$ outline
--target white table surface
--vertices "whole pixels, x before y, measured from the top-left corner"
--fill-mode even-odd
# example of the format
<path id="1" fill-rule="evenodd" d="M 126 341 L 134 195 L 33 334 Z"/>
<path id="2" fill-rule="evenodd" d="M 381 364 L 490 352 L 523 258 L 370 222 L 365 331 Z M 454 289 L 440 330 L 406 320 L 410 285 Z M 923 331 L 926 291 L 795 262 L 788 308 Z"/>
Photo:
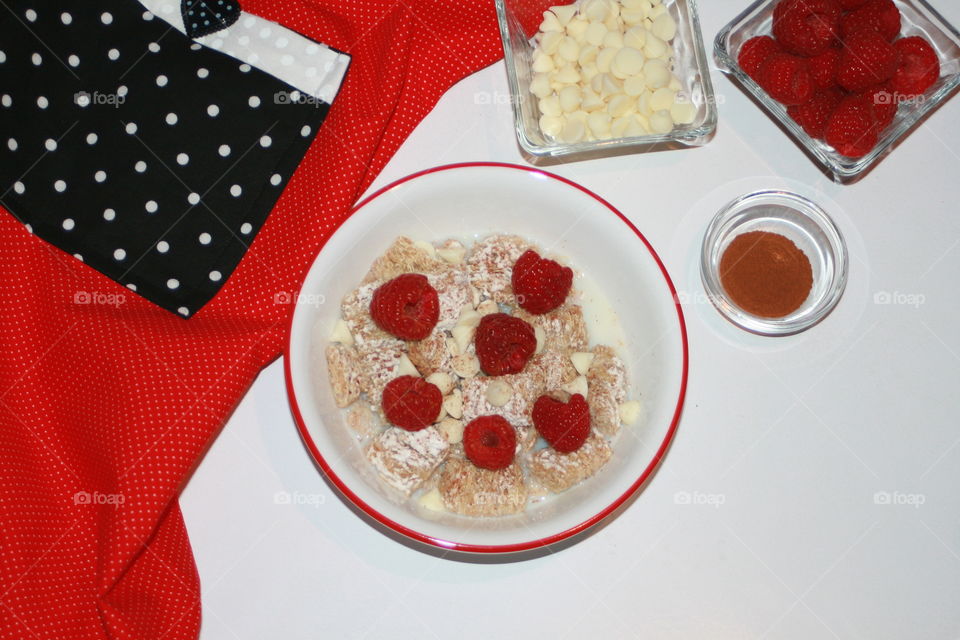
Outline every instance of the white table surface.
<path id="1" fill-rule="evenodd" d="M 487 638 L 491 637 L 724 638 L 960 638 L 960 296 L 956 281 L 960 270 L 960 98 L 945 105 L 858 185 L 836 186 L 743 94 L 714 69 L 712 77 L 721 101 L 718 134 L 705 148 L 583 162 L 548 168 L 597 192 L 630 217 L 658 250 L 684 299 L 692 367 L 680 430 L 660 470 L 626 511 L 575 545 L 509 563 L 453 561 L 394 540 L 355 515 L 322 477 L 302 444 L 289 412 L 279 360 L 262 372 L 185 488 L 181 501 L 202 581 L 203 640 L 283 638 Z M 837 309 L 819 326 L 793 338 L 754 337 L 727 324 L 703 298 L 696 263 L 702 233 L 713 212 L 740 193 L 785 185 L 816 199 L 834 216 L 848 243 L 852 259 L 848 287 Z M 428 166 L 479 159 L 523 163 L 514 140 L 502 62 L 466 79 L 449 91 L 384 170 L 374 188 Z M 731 0 L 700 2 L 707 42 L 745 3 Z M 960 25 L 960 6 L 947 0 L 933 0 L 949 21 Z"/>

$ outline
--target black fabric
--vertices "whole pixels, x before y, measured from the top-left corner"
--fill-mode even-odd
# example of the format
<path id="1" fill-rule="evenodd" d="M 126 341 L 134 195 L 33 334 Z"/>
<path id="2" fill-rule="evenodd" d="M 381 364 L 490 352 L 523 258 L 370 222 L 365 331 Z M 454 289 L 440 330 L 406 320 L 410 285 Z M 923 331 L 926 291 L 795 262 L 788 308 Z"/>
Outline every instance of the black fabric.
<path id="1" fill-rule="evenodd" d="M 299 100 L 295 89 L 270 75 L 195 43 L 132 0 L 57 2 L 50 0 L 9 1 L 0 11 L 0 203 L 40 236 L 157 304 L 183 316 L 192 315 L 216 293 L 235 268 L 312 141 L 329 108 L 323 102 Z"/>
<path id="2" fill-rule="evenodd" d="M 240 16 L 241 10 L 238 0 L 181 0 L 181 12 L 187 35 L 192 38 L 197 38 L 205 36 L 228 27 L 235 23 Z"/>

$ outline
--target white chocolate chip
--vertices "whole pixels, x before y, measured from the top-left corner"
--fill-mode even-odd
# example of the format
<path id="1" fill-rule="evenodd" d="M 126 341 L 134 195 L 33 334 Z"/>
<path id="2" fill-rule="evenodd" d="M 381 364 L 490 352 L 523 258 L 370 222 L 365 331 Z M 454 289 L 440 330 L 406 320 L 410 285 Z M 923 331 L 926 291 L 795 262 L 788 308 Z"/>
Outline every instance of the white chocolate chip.
<path id="1" fill-rule="evenodd" d="M 609 48 L 601 48 L 598 52 L 596 63 L 597 68 L 601 73 L 605 74 L 610 72 L 612 63 L 619 49 Z"/>
<path id="2" fill-rule="evenodd" d="M 643 51 L 647 58 L 659 58 L 667 49 L 666 43 L 661 39 L 652 33 L 648 33 Z"/>
<path id="3" fill-rule="evenodd" d="M 599 50 L 598 46 L 588 45 L 580 49 L 577 61 L 581 68 L 581 76 L 582 74 L 582 68 L 596 61 Z"/>
<path id="4" fill-rule="evenodd" d="M 577 13 L 577 7 L 574 3 L 569 5 L 560 5 L 551 7 L 550 11 L 555 14 L 560 24 L 565 27 L 569 24 L 571 20 Z"/>
<path id="5" fill-rule="evenodd" d="M 440 493 L 438 488 L 434 487 L 429 491 L 423 494 L 419 499 L 419 504 L 424 508 L 430 511 L 438 512 L 442 512 L 446 510 Z"/>
<path id="6" fill-rule="evenodd" d="M 539 120 L 541 132 L 546 136 L 554 138 L 558 138 L 565 122 L 563 116 L 554 116 L 542 115 Z"/>
<path id="7" fill-rule="evenodd" d="M 442 395 L 446 396 L 454 389 L 454 380 L 448 373 L 440 371 L 436 371 L 426 378 L 426 381 L 438 387 Z"/>
<path id="8" fill-rule="evenodd" d="M 595 354 L 591 352 L 576 352 L 571 354 L 570 359 L 577 372 L 582 375 L 586 375 L 595 356 Z"/>
<path id="9" fill-rule="evenodd" d="M 636 111 L 636 99 L 624 94 L 619 94 L 613 96 L 608 103 L 608 111 L 611 116 L 615 118 L 627 115 Z"/>
<path id="10" fill-rule="evenodd" d="M 663 110 L 654 113 L 649 119 L 651 130 L 655 133 L 665 134 L 673 130 L 673 121 L 669 111 Z"/>
<path id="11" fill-rule="evenodd" d="M 655 17 L 651 30 L 653 34 L 663 41 L 670 41 L 676 36 L 677 24 L 670 15 L 666 11 Z"/>
<path id="12" fill-rule="evenodd" d="M 582 96 L 580 88 L 574 85 L 570 85 L 563 88 L 559 93 L 559 99 L 561 108 L 565 113 L 569 113 L 575 111 L 580 107 Z"/>
<path id="13" fill-rule="evenodd" d="M 647 32 L 642 26 L 635 26 L 627 30 L 623 37 L 624 45 L 640 50 L 642 50 L 645 45 Z"/>
<path id="14" fill-rule="evenodd" d="M 458 419 L 462 418 L 462 393 L 460 389 L 455 388 L 452 393 L 444 398 L 443 403 L 443 407 L 447 414 L 453 418 Z"/>
<path id="15" fill-rule="evenodd" d="M 448 247 L 444 248 L 436 249 L 437 256 L 448 263 L 455 264 L 461 263 L 466 253 L 466 249 L 463 247 Z"/>
<path id="16" fill-rule="evenodd" d="M 458 326 L 471 327 L 475 327 L 479 325 L 482 315 L 474 309 L 472 305 L 468 305 L 462 309 L 457 323 Z"/>
<path id="17" fill-rule="evenodd" d="M 532 69 L 536 72 L 552 72 L 555 68 L 555 64 L 553 58 L 544 52 L 540 51 L 535 54 L 532 63 Z"/>
<path id="18" fill-rule="evenodd" d="M 542 114 L 552 116 L 559 116 L 563 114 L 559 101 L 559 99 L 555 94 L 539 100 L 538 104 Z"/>
<path id="19" fill-rule="evenodd" d="M 627 425 L 634 424 L 638 418 L 641 410 L 641 404 L 637 401 L 629 401 L 620 405 L 619 410 L 620 421 Z"/>
<path id="20" fill-rule="evenodd" d="M 669 110 L 674 103 L 676 93 L 667 87 L 663 87 L 654 91 L 654 92 L 650 100 L 650 108 L 654 111 Z"/>
<path id="21" fill-rule="evenodd" d="M 576 39 L 571 36 L 565 36 L 558 45 L 557 50 L 557 56 L 560 60 L 568 62 L 573 62 L 577 61 L 580 54 L 580 46 Z"/>
<path id="22" fill-rule="evenodd" d="M 562 390 L 572 395 L 577 394 L 587 397 L 588 393 L 588 382 L 586 376 L 580 375 L 570 382 L 561 386 Z"/>
<path id="23" fill-rule="evenodd" d="M 496 379 L 489 383 L 487 386 L 485 395 L 488 403 L 495 407 L 502 407 L 509 402 L 513 394 L 513 390 L 509 384 L 502 380 Z"/>
<path id="24" fill-rule="evenodd" d="M 602 46 L 609 48 L 613 48 L 618 49 L 624 47 L 624 41 L 622 33 L 616 30 L 609 30 L 602 41 Z"/>
<path id="25" fill-rule="evenodd" d="M 534 329 L 536 339 L 536 343 L 535 354 L 539 353 L 544 349 L 545 343 L 546 338 L 544 329 L 540 326 L 536 326 Z"/>
<path id="26" fill-rule="evenodd" d="M 669 81 L 667 86 L 671 89 L 676 92 L 680 92 L 683 87 L 681 81 L 674 75 L 672 75 Z"/>
<path id="27" fill-rule="evenodd" d="M 669 82 L 671 74 L 666 64 L 661 60 L 648 60 L 644 65 L 643 72 L 647 80 L 648 88 L 655 89 L 666 86 Z"/>
<path id="28" fill-rule="evenodd" d="M 605 0 L 586 0 L 581 7 L 581 13 L 586 16 L 588 20 L 595 21 L 601 21 L 605 20 L 609 12 L 609 6 Z"/>
<path id="29" fill-rule="evenodd" d="M 549 11 L 545 11 L 543 14 L 543 19 L 539 27 L 539 31 L 546 33 L 563 31 L 564 28 L 559 21 L 557 15 Z"/>
<path id="30" fill-rule="evenodd" d="M 585 132 L 585 128 L 584 123 L 574 120 L 568 120 L 561 132 L 560 137 L 563 142 L 570 143 L 580 142 L 584 138 Z"/>
<path id="31" fill-rule="evenodd" d="M 343 344 L 347 346 L 352 346 L 354 343 L 354 339 L 348 327 L 343 319 L 339 319 L 335 325 L 331 333 L 330 338 L 331 342 Z"/>
<path id="32" fill-rule="evenodd" d="M 601 138 L 610 133 L 611 117 L 606 111 L 596 111 L 589 114 L 587 121 L 587 125 L 592 135 L 597 138 Z"/>
<path id="33" fill-rule="evenodd" d="M 540 50 L 547 55 L 554 56 L 557 52 L 560 44 L 565 36 L 562 32 L 547 32 L 549 33 L 544 33 L 539 43 Z"/>
<path id="34" fill-rule="evenodd" d="M 455 444 L 462 441 L 464 425 L 461 420 L 450 417 L 446 417 L 436 426 L 450 444 Z"/>
<path id="35" fill-rule="evenodd" d="M 462 378 L 471 378 L 477 375 L 480 370 L 480 363 L 476 356 L 472 354 L 461 354 L 453 357 L 452 362 L 453 371 Z M 454 415 L 451 411 L 449 415 Z"/>
<path id="36" fill-rule="evenodd" d="M 453 357 L 460 355 L 462 353 L 456 341 L 453 338 L 449 337 L 445 339 L 448 353 Z"/>
<path id="37" fill-rule="evenodd" d="M 530 87 L 531 92 L 539 99 L 545 98 L 551 94 L 552 90 L 550 83 L 550 75 L 546 73 L 535 73 L 531 80 Z"/>
<path id="38" fill-rule="evenodd" d="M 480 291 L 471 285 L 470 287 L 472 298 L 472 302 L 475 308 L 480 302 Z"/>
<path id="39" fill-rule="evenodd" d="M 618 72 L 622 74 L 624 78 L 638 74 L 643 70 L 645 59 L 642 52 L 631 47 L 624 47 L 618 50 L 612 63 L 611 69 L 615 74 Z"/>
<path id="40" fill-rule="evenodd" d="M 420 373 L 409 359 L 406 354 L 401 354 L 397 368 L 397 372 L 398 376 L 403 376 L 407 375 L 420 377 Z"/>
<path id="41" fill-rule="evenodd" d="M 430 243 L 422 240 L 418 240 L 413 243 L 415 247 L 425 252 L 429 257 L 434 257 L 436 253 L 436 248 Z"/>
<path id="42" fill-rule="evenodd" d="M 670 114 L 673 120 L 677 124 L 690 124 L 695 120 L 697 113 L 697 107 L 688 101 L 684 102 L 677 101 L 670 107 Z"/>
<path id="43" fill-rule="evenodd" d="M 576 16 L 567 24 L 566 29 L 567 34 L 569 35 L 579 42 L 583 41 L 584 35 L 589 25 L 589 21 L 585 18 L 581 16 Z"/>
<path id="44" fill-rule="evenodd" d="M 465 353 L 468 347 L 472 342 L 476 331 L 476 325 L 457 325 L 451 330 L 451 334 L 456 344 L 458 350 L 460 354 Z"/>

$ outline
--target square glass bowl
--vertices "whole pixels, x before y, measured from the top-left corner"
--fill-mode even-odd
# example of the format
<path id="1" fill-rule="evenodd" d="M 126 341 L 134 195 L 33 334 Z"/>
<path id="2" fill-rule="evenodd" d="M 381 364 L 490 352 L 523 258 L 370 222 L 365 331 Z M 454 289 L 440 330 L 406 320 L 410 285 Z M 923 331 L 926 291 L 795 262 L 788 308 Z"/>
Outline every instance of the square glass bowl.
<path id="1" fill-rule="evenodd" d="M 540 112 L 537 99 L 530 91 L 534 43 L 521 26 L 521 17 L 531 16 L 530 0 L 495 0 L 503 47 L 516 134 L 520 146 L 533 162 L 556 160 L 577 160 L 604 156 L 701 146 L 711 139 L 717 124 L 716 100 L 709 74 L 708 60 L 704 47 L 695 0 L 662 0 L 677 24 L 677 32 L 673 42 L 674 62 L 672 70 L 682 85 L 681 91 L 697 108 L 696 116 L 690 124 L 678 125 L 671 133 L 568 143 L 552 140 L 542 133 L 539 126 Z M 552 4 L 567 4 L 559 0 Z"/>
<path id="2" fill-rule="evenodd" d="M 854 181 L 883 158 L 923 119 L 951 96 L 960 84 L 960 33 L 924 0 L 894 0 L 903 17 L 900 37 L 921 36 L 928 40 L 940 58 L 941 75 L 938 81 L 922 96 L 901 103 L 894 120 L 881 134 L 877 144 L 871 152 L 861 158 L 851 158 L 841 155 L 825 142 L 811 137 L 788 115 L 786 107 L 768 96 L 764 90 L 742 70 L 737 62 L 737 56 L 742 44 L 754 36 L 771 34 L 773 9 L 779 0 L 758 0 L 722 29 L 715 38 L 714 55 L 719 68 L 750 94 L 771 117 L 776 121 L 838 182 L 845 183 Z"/>

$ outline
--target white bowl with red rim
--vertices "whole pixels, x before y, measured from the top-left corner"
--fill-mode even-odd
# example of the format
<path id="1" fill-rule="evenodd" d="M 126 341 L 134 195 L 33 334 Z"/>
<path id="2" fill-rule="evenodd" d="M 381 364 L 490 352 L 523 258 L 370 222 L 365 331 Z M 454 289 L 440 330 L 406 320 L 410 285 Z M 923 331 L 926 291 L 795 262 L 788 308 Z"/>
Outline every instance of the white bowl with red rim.
<path id="1" fill-rule="evenodd" d="M 329 239 L 310 268 L 296 301 L 285 356 L 285 376 L 292 413 L 306 446 L 331 483 L 353 504 L 379 523 L 407 537 L 440 548 L 479 553 L 517 552 L 552 545 L 588 529 L 613 513 L 639 491 L 665 455 L 677 427 L 684 401 L 689 362 L 684 318 L 671 279 L 653 248 L 629 219 L 597 195 L 571 181 L 540 170 L 502 163 L 472 163 L 436 167 L 403 178 L 367 197 Z M 400 501 L 381 485 L 363 454 L 363 447 L 345 424 L 343 410 L 336 408 L 328 380 L 324 348 L 340 313 L 339 301 L 360 282 L 374 260 L 401 234 L 417 240 L 438 241 L 453 237 L 471 241 L 497 233 L 518 234 L 571 265 L 585 288 L 599 290 L 615 313 L 625 338 L 612 345 L 627 365 L 630 398 L 642 401 L 641 419 L 623 429 L 613 443 L 613 456 L 600 473 L 568 491 L 531 506 L 522 514 L 497 518 L 477 518 L 425 511 L 415 500 Z M 608 321 L 587 302 L 584 306 L 591 330 Z"/>

